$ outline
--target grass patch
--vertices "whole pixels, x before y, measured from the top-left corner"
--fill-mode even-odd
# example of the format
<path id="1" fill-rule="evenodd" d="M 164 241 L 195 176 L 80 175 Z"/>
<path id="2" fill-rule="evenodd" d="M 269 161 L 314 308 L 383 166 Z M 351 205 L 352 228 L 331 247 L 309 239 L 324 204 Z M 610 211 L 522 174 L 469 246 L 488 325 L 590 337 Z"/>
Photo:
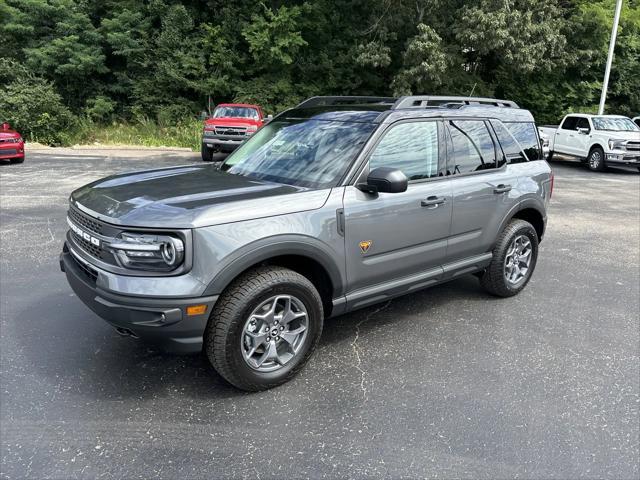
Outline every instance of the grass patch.
<path id="1" fill-rule="evenodd" d="M 69 135 L 66 143 L 71 144 L 88 145 L 96 143 L 106 145 L 132 145 L 154 147 L 186 147 L 198 152 L 200 148 L 202 135 L 203 121 L 192 119 L 169 126 L 162 126 L 152 122 L 99 124 L 88 121 L 84 121 Z"/>

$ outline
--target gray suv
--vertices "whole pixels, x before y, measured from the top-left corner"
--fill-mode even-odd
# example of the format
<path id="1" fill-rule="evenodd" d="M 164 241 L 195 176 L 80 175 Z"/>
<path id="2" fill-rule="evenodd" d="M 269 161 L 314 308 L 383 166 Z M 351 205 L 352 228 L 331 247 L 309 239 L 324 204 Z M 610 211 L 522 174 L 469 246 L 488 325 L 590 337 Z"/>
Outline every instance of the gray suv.
<path id="1" fill-rule="evenodd" d="M 307 361 L 321 337 L 323 320 L 468 274 L 475 274 L 486 291 L 503 298 L 519 293 L 531 279 L 546 224 L 546 210 L 553 188 L 553 175 L 542 154 L 538 133 L 531 114 L 510 101 L 476 98 L 414 96 L 395 99 L 379 97 L 314 97 L 277 116 L 218 166 L 199 164 L 113 175 L 72 192 L 68 214 L 69 229 L 59 263 L 76 295 L 122 334 L 149 340 L 175 353 L 205 352 L 217 372 L 238 388 L 255 391 L 273 387 L 290 379 Z"/>

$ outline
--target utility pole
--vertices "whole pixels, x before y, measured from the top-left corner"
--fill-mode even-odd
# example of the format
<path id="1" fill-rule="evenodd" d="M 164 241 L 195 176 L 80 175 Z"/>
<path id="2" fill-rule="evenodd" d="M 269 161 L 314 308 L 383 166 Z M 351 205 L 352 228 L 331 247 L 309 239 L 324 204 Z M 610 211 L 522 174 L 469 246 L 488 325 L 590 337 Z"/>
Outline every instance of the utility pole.
<path id="1" fill-rule="evenodd" d="M 622 4 L 622 0 L 617 0 L 614 17 L 613 25 L 610 42 L 605 72 L 598 113 L 600 115 L 604 114 L 604 109 L 607 93 L 608 85 L 614 52 L 619 21 Z"/>

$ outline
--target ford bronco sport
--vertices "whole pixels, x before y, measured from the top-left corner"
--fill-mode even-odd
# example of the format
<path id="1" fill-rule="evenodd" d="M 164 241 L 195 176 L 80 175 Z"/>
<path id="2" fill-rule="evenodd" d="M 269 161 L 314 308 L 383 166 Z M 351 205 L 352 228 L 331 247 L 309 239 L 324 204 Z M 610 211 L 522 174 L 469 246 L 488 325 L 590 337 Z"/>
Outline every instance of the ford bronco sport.
<path id="1" fill-rule="evenodd" d="M 527 285 L 536 266 L 538 247 L 545 230 L 547 205 L 552 193 L 553 179 L 549 165 L 543 160 L 538 133 L 531 114 L 509 101 L 470 98 L 413 96 L 396 99 L 372 97 L 314 97 L 277 116 L 218 166 L 189 165 L 111 176 L 73 191 L 68 212 L 69 230 L 59 262 L 77 296 L 123 334 L 150 340 L 173 352 L 205 352 L 215 369 L 234 386 L 247 390 L 264 390 L 287 381 L 305 364 L 319 340 L 325 319 L 474 272 L 487 292 L 500 297 L 514 296 Z"/>

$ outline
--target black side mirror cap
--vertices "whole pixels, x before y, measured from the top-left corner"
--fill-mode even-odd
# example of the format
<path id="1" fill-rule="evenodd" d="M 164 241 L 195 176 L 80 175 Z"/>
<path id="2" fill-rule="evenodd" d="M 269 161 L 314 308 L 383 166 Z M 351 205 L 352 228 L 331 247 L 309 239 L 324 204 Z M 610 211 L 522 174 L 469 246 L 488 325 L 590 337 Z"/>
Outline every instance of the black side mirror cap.
<path id="1" fill-rule="evenodd" d="M 370 193 L 400 193 L 406 191 L 408 186 L 408 180 L 405 174 L 400 170 L 388 167 L 378 167 L 369 173 L 366 184 L 358 184 L 357 187 L 361 190 Z"/>

